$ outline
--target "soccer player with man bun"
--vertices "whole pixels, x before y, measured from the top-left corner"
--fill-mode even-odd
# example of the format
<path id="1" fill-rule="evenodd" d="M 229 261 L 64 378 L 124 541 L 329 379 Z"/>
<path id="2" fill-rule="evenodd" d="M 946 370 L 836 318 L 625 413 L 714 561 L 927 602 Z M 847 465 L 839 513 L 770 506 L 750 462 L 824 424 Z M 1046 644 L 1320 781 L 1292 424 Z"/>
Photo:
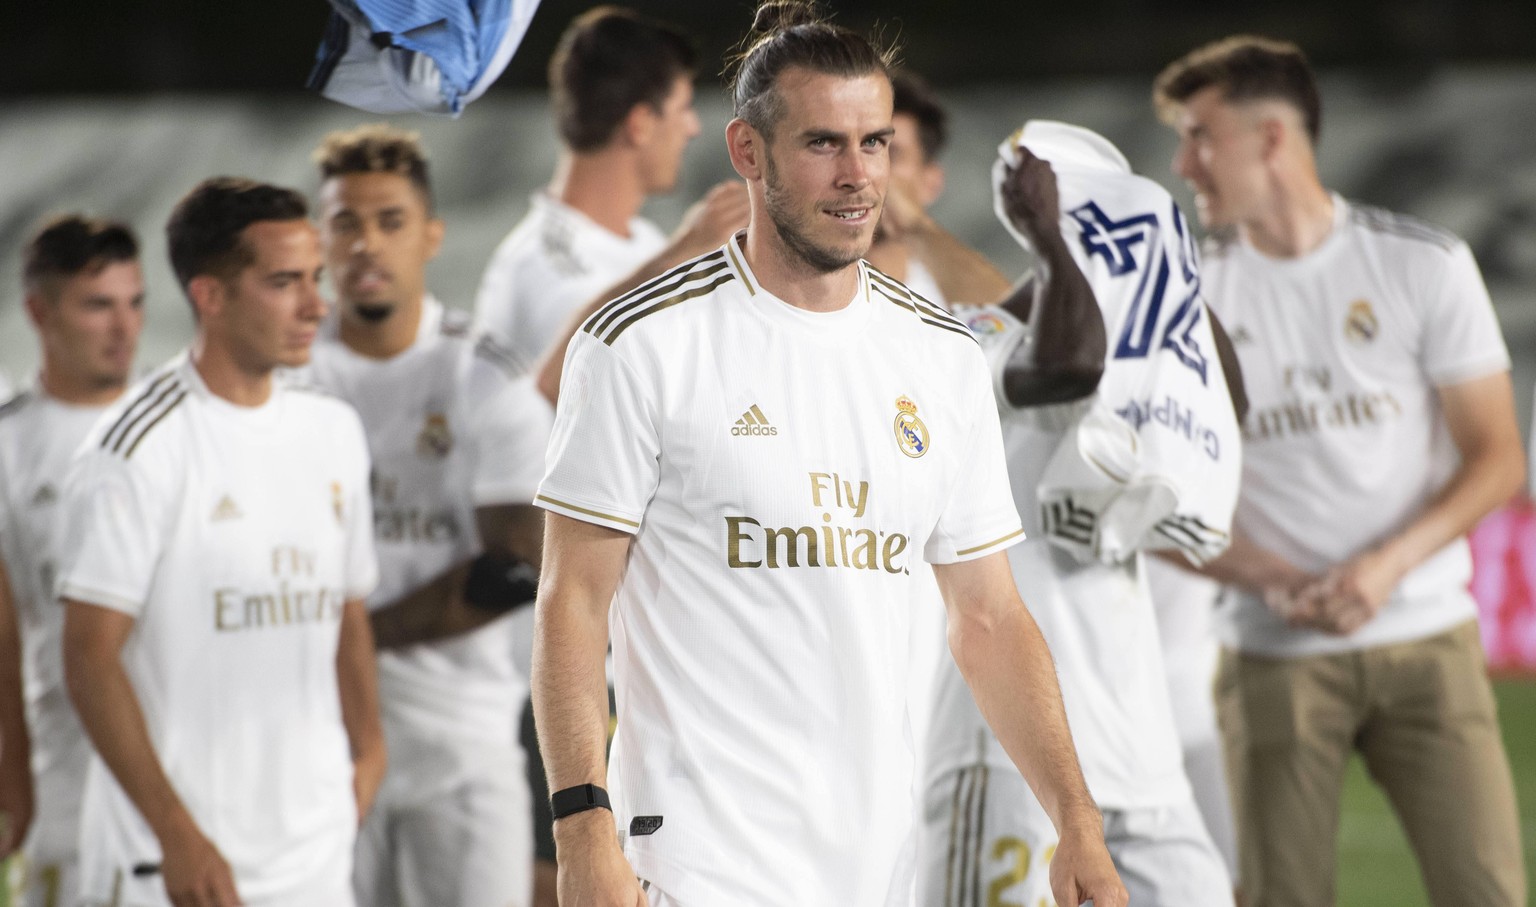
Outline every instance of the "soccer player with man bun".
<path id="1" fill-rule="evenodd" d="M 25 246 L 22 269 L 27 312 L 40 337 L 41 365 L 34 387 L 0 407 L 0 679 L 0 805 L 4 823 L 0 854 L 22 853 L 18 903 L 31 907 L 74 904 L 77 898 L 80 795 L 92 750 L 66 694 L 60 653 L 64 614 L 54 601 L 54 579 L 67 542 L 58 532 L 65 475 L 72 455 L 95 422 L 127 388 L 143 318 L 144 287 L 136 238 L 125 224 L 72 214 L 49 220 Z"/>
<path id="2" fill-rule="evenodd" d="M 930 561 L 949 611 L 951 648 L 987 717 L 1061 831 L 1053 888 L 1059 903 L 1122 907 L 1126 896 L 1104 848 L 1101 821 L 1078 769 L 1047 650 L 1015 589 L 1003 551 L 1023 537 L 1011 500 L 986 362 L 964 325 L 864 264 L 888 181 L 892 106 L 887 56 L 863 37 L 822 21 L 806 3 L 762 5 L 736 71 L 727 141 L 732 163 L 748 185 L 752 218 L 745 233 L 597 310 L 570 344 L 545 480 L 536 501 L 549 510 L 534 660 L 534 696 L 552 791 L 562 905 L 909 905 L 913 895 L 912 751 L 906 728 L 906 661 L 912 563 Z M 610 766 L 604 758 L 607 706 L 603 669 L 610 610 L 619 716 Z"/>
<path id="3" fill-rule="evenodd" d="M 351 867 L 358 822 L 374 798 L 385 764 L 365 598 L 376 582 L 365 435 L 354 410 L 339 400 L 273 380 L 276 369 L 307 363 L 326 305 L 320 294 L 321 253 L 303 197 L 290 190 L 238 178 L 207 179 L 177 204 L 166 228 L 171 261 L 197 321 L 191 348 L 139 384 L 96 424 L 74 460 L 65 491 L 65 535 L 72 547 L 57 584 L 65 606 L 64 663 L 69 693 L 97 754 L 87 774 L 81 823 L 81 904 L 152 905 L 335 907 L 352 904 Z"/>
<path id="4" fill-rule="evenodd" d="M 322 180 L 319 197 L 321 237 L 339 309 L 321 328 L 308 378 L 358 408 L 371 453 L 375 545 L 380 555 L 380 583 L 368 602 L 379 655 L 380 701 L 392 760 L 375 808 L 361 831 L 356 872 L 358 900 L 371 906 L 439 904 L 461 907 L 527 907 L 532 890 L 530 808 L 515 709 L 527 696 L 526 682 L 513 663 L 510 610 L 533 600 L 543 518 L 530 503 L 542 473 L 551 412 L 528 378 L 512 379 L 507 355 L 495 341 L 472 332 L 466 313 L 449 309 L 427 291 L 424 271 L 442 243 L 445 226 L 435 213 L 427 159 L 415 134 L 377 124 L 328 135 L 315 154 Z"/>

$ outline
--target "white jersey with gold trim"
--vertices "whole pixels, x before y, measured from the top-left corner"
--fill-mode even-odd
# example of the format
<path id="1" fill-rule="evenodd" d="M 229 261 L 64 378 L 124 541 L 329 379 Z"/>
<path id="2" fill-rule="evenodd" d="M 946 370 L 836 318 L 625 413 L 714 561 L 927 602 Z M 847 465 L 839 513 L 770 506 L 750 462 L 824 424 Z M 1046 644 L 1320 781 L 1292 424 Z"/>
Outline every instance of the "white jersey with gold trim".
<path id="1" fill-rule="evenodd" d="M 650 221 L 637 217 L 628 222 L 629 236 L 617 235 L 542 190 L 532 196 L 530 210 L 497 248 L 484 273 L 474 306 L 477 322 L 507 347 L 524 369 L 532 366 L 580 309 L 662 250 L 667 242 L 664 233 Z"/>
<path id="2" fill-rule="evenodd" d="M 864 264 L 853 301 L 834 313 L 810 313 L 777 300 L 757 282 L 736 239 L 614 301 L 591 318 L 571 344 L 540 503 L 555 513 L 631 533 L 634 539 L 611 619 L 619 721 L 608 772 L 615 814 L 635 870 L 684 903 L 749 905 L 826 904 L 866 907 L 909 904 L 912 892 L 912 760 L 905 696 L 912 591 L 909 570 L 917 559 L 947 564 L 999 552 L 1023 538 L 1011 500 L 984 359 L 964 325 Z"/>
<path id="3" fill-rule="evenodd" d="M 1463 240 L 1410 218 L 1350 203 L 1335 194 L 1333 229 L 1321 246 L 1297 260 L 1270 260 L 1239 240 L 1208 245 L 1202 270 L 1207 297 L 1233 339 L 1251 406 L 1245 421 L 1242 487 L 1235 524 L 1248 538 L 1310 572 L 1321 572 L 1381 541 L 1419 513 L 1452 476 L 1460 460 L 1439 407 L 1437 389 L 1509 370 L 1510 361 L 1491 302 L 1471 252 Z M 1347 639 L 1289 626 L 1254 597 L 1235 591 L 1219 622 L 1224 641 L 1245 651 L 1285 657 L 1332 653 L 1423 638 L 1475 617 L 1477 608 L 1467 589 L 1472 564 L 1466 541 L 1458 538 L 1406 575 L 1379 614 Z"/>
<path id="4" fill-rule="evenodd" d="M 552 408 L 526 378 L 512 379 L 506 355 L 493 339 L 473 332 L 467 316 L 426 298 L 414 345 L 388 361 L 355 354 L 338 339 L 335 320 L 326 324 L 305 377 L 357 408 L 367 435 L 372 463 L 374 539 L 380 562 L 380 581 L 368 601 L 370 609 L 388 605 L 482 552 L 474 515 L 476 507 L 531 502 L 543 471 Z M 459 637 L 379 653 L 380 704 L 392 742 L 401 734 L 422 742 L 480 740 L 511 747 L 516 741 L 515 705 L 527 697 L 527 682 L 512 663 L 511 621 L 502 618 Z"/>
<path id="5" fill-rule="evenodd" d="M 65 479 L 72 456 L 107 406 L 75 406 L 51 397 L 40 388 L 20 394 L 0 408 L 0 560 L 4 561 L 21 639 L 23 685 L 31 753 L 36 812 L 23 852 L 30 867 L 60 866 L 63 878 L 73 878 L 72 865 L 77 854 L 81 793 L 92 750 L 65 690 L 61 653 L 63 613 L 54 596 L 54 583 L 64 546 L 59 532 Z"/>
<path id="6" fill-rule="evenodd" d="M 347 900 L 356 820 L 350 752 L 340 710 L 336 658 L 344 602 L 365 597 L 376 583 L 365 439 L 355 411 L 337 399 L 275 383 L 266 404 L 241 408 L 211 393 L 184 354 L 128 393 L 93 429 L 72 465 L 66 489 L 65 533 L 74 548 L 58 582 L 61 596 L 123 612 L 136 620 L 121 656 L 159 761 L 193 818 L 229 862 L 244 904 L 300 904 L 325 891 Z M 81 845 L 82 898 L 88 903 L 167 904 L 162 879 L 133 869 L 161 861 L 156 838 L 99 758 L 93 758 L 85 791 Z"/>

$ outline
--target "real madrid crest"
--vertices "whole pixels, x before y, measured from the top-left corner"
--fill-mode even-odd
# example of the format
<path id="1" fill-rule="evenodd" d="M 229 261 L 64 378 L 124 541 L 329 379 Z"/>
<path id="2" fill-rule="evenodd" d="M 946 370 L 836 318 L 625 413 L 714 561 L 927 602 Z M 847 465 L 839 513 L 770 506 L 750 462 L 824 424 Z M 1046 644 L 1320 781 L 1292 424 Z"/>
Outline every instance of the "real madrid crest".
<path id="1" fill-rule="evenodd" d="M 453 445 L 453 437 L 449 427 L 446 415 L 439 413 L 428 413 L 422 429 L 417 438 L 417 448 L 419 456 L 426 457 L 445 458 L 450 452 Z"/>
<path id="2" fill-rule="evenodd" d="M 1344 325 L 1344 334 L 1347 339 L 1358 344 L 1365 344 L 1374 340 L 1379 329 L 1379 323 L 1369 302 L 1361 298 L 1351 303 Z"/>
<path id="3" fill-rule="evenodd" d="M 927 453 L 930 445 L 929 431 L 924 423 L 917 415 L 917 405 L 905 396 L 897 398 L 896 405 L 898 411 L 894 423 L 894 431 L 897 444 L 902 453 L 912 458 L 918 458 Z"/>

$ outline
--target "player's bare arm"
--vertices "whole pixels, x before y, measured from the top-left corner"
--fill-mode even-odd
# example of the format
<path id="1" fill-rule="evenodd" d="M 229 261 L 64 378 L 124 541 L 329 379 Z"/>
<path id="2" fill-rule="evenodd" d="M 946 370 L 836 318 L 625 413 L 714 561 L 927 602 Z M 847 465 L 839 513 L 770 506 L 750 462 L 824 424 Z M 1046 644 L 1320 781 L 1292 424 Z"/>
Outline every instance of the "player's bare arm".
<path id="1" fill-rule="evenodd" d="M 338 687 L 343 722 L 348 738 L 354 769 L 354 792 L 360 821 L 368 812 L 384 776 L 387 765 L 387 756 L 379 709 L 379 699 L 375 664 L 376 660 L 364 599 L 352 599 L 345 603 L 340 628 L 336 659 Z"/>
<path id="2" fill-rule="evenodd" d="M 1320 597 L 1323 629 L 1346 636 L 1374 617 L 1406 574 L 1450 542 L 1467 534 L 1483 517 L 1518 493 L 1525 486 L 1526 462 L 1515 414 L 1509 372 L 1499 373 L 1440 388 L 1436 391 L 1449 432 L 1460 456 L 1460 466 L 1432 501 L 1397 534 L 1335 567 L 1319 580 L 1313 591 Z"/>
<path id="3" fill-rule="evenodd" d="M 1107 337 L 1102 316 L 1090 284 L 1077 266 L 1060 231 L 1058 194 L 1055 177 L 1050 165 L 1021 147 L 1019 165 L 1009 169 L 1002 188 L 1005 210 L 1013 226 L 1026 236 L 1037 255 L 1036 271 L 1014 289 L 1001 305 L 1021 321 L 1033 324 L 1033 342 L 1020 346 L 1005 369 L 1003 387 L 1009 403 L 1019 408 L 1078 400 L 1094 392 L 1102 375 L 1107 351 Z"/>
<path id="4" fill-rule="evenodd" d="M 949 646 L 982 714 L 1052 820 L 1061 839 L 1051 866 L 1052 887 L 1060 906 L 1075 907 L 1090 898 L 1099 907 L 1124 907 L 1128 897 L 1104 845 L 1102 819 L 1086 787 L 1069 731 L 1052 658 L 1040 632 L 1016 590 L 1006 554 L 998 553 L 970 561 L 933 567 L 947 609 Z"/>
<path id="5" fill-rule="evenodd" d="M 1209 320 L 1219 360 L 1221 364 L 1237 421 L 1241 424 L 1245 418 L 1250 407 L 1241 367 L 1230 337 L 1219 319 L 1210 307 L 1206 305 L 1205 313 Z"/>
<path id="6" fill-rule="evenodd" d="M 550 791 L 586 784 L 605 784 L 608 695 L 603 664 L 608 644 L 608 611 L 624 571 L 630 543 L 628 534 L 551 513 L 547 515 L 541 592 L 536 616 L 532 674 L 532 697 Z M 643 907 L 645 901 L 637 880 L 619 846 L 611 812 L 594 808 L 555 821 L 560 903 L 585 907 Z"/>
<path id="7" fill-rule="evenodd" d="M 485 550 L 479 561 L 467 561 L 452 567 L 393 602 L 368 613 L 375 647 L 382 650 L 450 638 L 476 630 L 519 606 L 531 602 L 535 591 L 542 544 L 542 510 L 527 504 L 490 505 L 476 509 L 477 528 Z"/>
<path id="8" fill-rule="evenodd" d="M 33 780 L 30 765 L 31 752 L 30 737 L 26 722 L 21 663 L 22 653 L 19 625 L 5 563 L 0 558 L 0 824 L 0 857 L 8 856 L 19 848 L 25 838 L 34 815 L 35 801 Z"/>
<path id="9" fill-rule="evenodd" d="M 150 740 L 138 699 L 119 657 L 135 623 L 133 617 L 113 610 L 65 598 L 64 655 L 65 678 L 70 697 L 85 730 L 98 754 L 157 838 L 162 850 L 162 861 L 158 869 L 173 903 L 179 907 L 231 907 L 240 903 L 230 867 L 187 810 L 168 779 Z"/>
<path id="10" fill-rule="evenodd" d="M 727 180 L 716 185 L 688 210 L 665 248 L 622 280 L 608 288 L 575 313 L 535 366 L 537 388 L 552 404 L 557 400 L 566 347 L 579 328 L 599 307 L 688 260 L 711 251 L 747 225 L 749 213 L 749 202 L 745 184 L 738 180 Z"/>

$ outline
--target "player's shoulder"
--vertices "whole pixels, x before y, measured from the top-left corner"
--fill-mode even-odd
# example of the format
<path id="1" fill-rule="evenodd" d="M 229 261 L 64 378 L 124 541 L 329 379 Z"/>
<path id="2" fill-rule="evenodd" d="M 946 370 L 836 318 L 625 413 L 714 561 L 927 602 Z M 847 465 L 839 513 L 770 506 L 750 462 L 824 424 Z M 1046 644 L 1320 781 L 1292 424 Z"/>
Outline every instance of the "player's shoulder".
<path id="1" fill-rule="evenodd" d="M 726 248 L 722 247 L 693 259 L 667 271 L 603 305 L 584 322 L 578 333 L 613 348 L 632 343 L 654 343 L 667 338 L 677 319 L 687 312 L 690 304 L 695 305 L 728 285 L 740 282 L 737 273 L 728 260 Z"/>
<path id="2" fill-rule="evenodd" d="M 943 306 L 924 297 L 867 262 L 861 264 L 868 283 L 870 301 L 878 307 L 894 307 L 902 324 L 925 335 L 925 339 L 962 342 L 973 348 L 977 341 L 965 323 L 951 313 Z"/>
<path id="3" fill-rule="evenodd" d="M 1347 223 L 1365 241 L 1388 246 L 1404 246 L 1409 255 L 1420 254 L 1432 250 L 1447 255 L 1455 251 L 1462 243 L 1460 237 L 1450 231 L 1413 216 L 1379 207 L 1348 201 Z"/>
<path id="4" fill-rule="evenodd" d="M 186 373 L 187 366 L 184 359 L 178 358 L 149 374 L 130 389 L 98 422 L 86 444 L 113 459 L 131 461 L 147 450 L 179 448 L 195 388 Z"/>

